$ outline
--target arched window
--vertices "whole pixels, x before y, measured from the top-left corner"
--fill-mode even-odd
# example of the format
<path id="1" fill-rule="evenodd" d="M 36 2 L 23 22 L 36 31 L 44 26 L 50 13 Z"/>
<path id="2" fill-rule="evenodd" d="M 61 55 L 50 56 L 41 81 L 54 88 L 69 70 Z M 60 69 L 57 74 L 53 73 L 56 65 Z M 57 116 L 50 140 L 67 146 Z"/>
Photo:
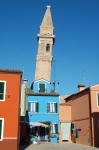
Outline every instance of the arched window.
<path id="1" fill-rule="evenodd" d="M 47 44 L 46 47 L 46 51 L 49 52 L 50 50 L 50 44 Z"/>

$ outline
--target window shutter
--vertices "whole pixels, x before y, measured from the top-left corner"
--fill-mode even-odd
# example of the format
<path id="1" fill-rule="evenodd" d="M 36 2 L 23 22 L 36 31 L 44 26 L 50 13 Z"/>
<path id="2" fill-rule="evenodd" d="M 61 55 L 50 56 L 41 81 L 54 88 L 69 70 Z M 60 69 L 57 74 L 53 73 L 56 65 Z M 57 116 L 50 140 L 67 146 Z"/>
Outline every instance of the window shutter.
<path id="1" fill-rule="evenodd" d="M 58 134 L 58 124 L 55 124 L 56 134 Z"/>
<path id="2" fill-rule="evenodd" d="M 3 100 L 4 94 L 4 82 L 0 82 L 0 100 Z"/>
<path id="3" fill-rule="evenodd" d="M 58 105 L 59 104 L 55 103 L 55 108 L 57 114 L 58 112 Z"/>
<path id="4" fill-rule="evenodd" d="M 50 113 L 50 103 L 47 103 L 47 113 Z"/>
<path id="5" fill-rule="evenodd" d="M 28 112 L 30 112 L 30 108 L 31 104 L 32 103 L 28 102 Z"/>
<path id="6" fill-rule="evenodd" d="M 40 88 L 39 92 L 45 92 L 45 84 L 39 84 L 39 88 Z"/>
<path id="7" fill-rule="evenodd" d="M 1 139 L 2 127 L 2 120 L 0 120 L 0 139 Z"/>
<path id="8" fill-rule="evenodd" d="M 39 110 L 39 104 L 40 103 L 36 102 L 36 112 L 40 111 Z"/>

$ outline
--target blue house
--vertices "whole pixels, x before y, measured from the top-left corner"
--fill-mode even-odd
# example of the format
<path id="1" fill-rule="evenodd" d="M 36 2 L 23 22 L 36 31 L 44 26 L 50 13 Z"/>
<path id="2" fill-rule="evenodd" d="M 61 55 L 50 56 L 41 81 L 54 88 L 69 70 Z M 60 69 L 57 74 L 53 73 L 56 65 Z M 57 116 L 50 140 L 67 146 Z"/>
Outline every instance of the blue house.
<path id="1" fill-rule="evenodd" d="M 27 88 L 26 91 L 26 108 L 27 120 L 31 134 L 36 135 L 37 131 L 40 139 L 41 140 L 45 140 L 47 141 L 50 134 L 50 138 L 51 142 L 57 142 L 59 121 L 59 100 L 58 87 L 59 83 L 55 81 L 53 84 L 50 80 L 51 73 L 52 55 L 52 47 L 54 44 L 55 40 L 54 29 L 50 10 L 50 6 L 47 6 L 47 8 L 42 22 L 40 28 L 40 32 L 37 36 L 38 42 L 38 52 L 36 58 L 36 63 L 35 78 L 33 83 L 32 84 L 31 88 Z"/>

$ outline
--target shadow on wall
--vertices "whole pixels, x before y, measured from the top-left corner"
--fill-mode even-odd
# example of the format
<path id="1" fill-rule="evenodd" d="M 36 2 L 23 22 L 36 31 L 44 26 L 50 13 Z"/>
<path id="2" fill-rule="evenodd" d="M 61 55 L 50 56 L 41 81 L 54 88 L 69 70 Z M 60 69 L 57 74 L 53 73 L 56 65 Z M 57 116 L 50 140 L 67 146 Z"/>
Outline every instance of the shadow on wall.
<path id="1" fill-rule="evenodd" d="M 26 112 L 26 120 L 29 124 L 29 115 L 27 109 Z"/>
<path id="2" fill-rule="evenodd" d="M 23 145 L 27 145 L 26 147 L 28 147 L 28 145 L 31 143 L 29 142 L 30 141 L 28 135 L 29 131 L 28 131 L 29 116 L 28 116 L 28 111 L 26 112 L 26 117 L 25 116 L 22 116 L 20 118 L 21 121 L 20 121 L 20 145 L 22 147 Z M 21 145 L 22 145 L 22 146 Z"/>
<path id="3" fill-rule="evenodd" d="M 19 148 L 19 150 L 24 150 L 29 146 L 25 145 L 20 145 Z"/>
<path id="4" fill-rule="evenodd" d="M 95 113 L 92 113 L 93 120 L 93 124 L 94 132 L 93 130 L 94 138 L 94 145 L 92 146 L 99 147 L 99 112 L 94 112 Z"/>

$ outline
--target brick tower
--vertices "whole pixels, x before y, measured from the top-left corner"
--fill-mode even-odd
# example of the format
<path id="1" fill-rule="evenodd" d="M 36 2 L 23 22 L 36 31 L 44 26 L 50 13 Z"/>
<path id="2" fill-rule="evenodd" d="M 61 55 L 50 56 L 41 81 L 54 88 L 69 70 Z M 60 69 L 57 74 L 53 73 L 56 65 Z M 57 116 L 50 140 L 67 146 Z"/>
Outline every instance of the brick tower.
<path id="1" fill-rule="evenodd" d="M 54 43 L 55 39 L 54 30 L 52 19 L 52 18 L 50 10 L 50 6 L 47 6 L 47 8 L 42 22 L 40 28 L 40 32 L 37 36 L 38 40 L 38 52 L 36 58 L 36 63 L 35 78 L 34 80 L 37 81 L 42 79 L 47 81 L 50 82 L 51 67 L 52 59 L 52 47 Z"/>

